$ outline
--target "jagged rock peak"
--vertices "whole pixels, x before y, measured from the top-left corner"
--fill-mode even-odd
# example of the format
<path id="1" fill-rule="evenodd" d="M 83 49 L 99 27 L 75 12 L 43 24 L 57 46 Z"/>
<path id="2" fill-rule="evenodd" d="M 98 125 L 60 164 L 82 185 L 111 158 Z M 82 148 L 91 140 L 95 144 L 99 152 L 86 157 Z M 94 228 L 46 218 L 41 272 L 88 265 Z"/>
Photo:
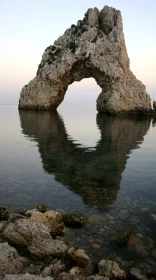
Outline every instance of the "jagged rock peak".
<path id="1" fill-rule="evenodd" d="M 102 91 L 97 99 L 97 109 L 99 112 L 118 113 L 142 113 L 151 109 L 151 101 L 149 96 L 146 92 L 145 86 L 137 79 L 130 70 L 128 54 L 126 48 L 123 30 L 121 12 L 111 7 L 106 6 L 100 11 L 96 8 L 92 9 L 88 9 L 83 19 L 78 21 L 76 25 L 72 24 L 70 28 L 65 31 L 64 35 L 60 36 L 54 43 L 46 49 L 42 57 L 41 63 L 39 64 L 36 77 L 27 85 L 22 89 L 19 102 L 19 109 L 56 109 L 63 100 L 68 86 L 75 81 L 79 81 L 85 78 L 93 77 L 102 89 Z"/>

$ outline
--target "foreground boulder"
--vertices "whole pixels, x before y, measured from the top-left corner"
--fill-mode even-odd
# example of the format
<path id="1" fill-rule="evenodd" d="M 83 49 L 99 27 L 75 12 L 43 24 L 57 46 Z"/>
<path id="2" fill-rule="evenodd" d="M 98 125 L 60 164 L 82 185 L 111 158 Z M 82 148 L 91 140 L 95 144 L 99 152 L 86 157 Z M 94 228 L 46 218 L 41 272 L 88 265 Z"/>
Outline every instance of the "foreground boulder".
<path id="1" fill-rule="evenodd" d="M 137 79 L 130 70 L 130 64 L 126 48 L 123 30 L 122 19 L 120 11 L 110 7 L 106 6 L 100 11 L 96 8 L 88 10 L 83 20 L 79 20 L 76 25 L 71 25 L 71 27 L 50 46 L 46 49 L 42 57 L 41 63 L 39 64 L 36 77 L 23 87 L 20 95 L 19 106 L 20 109 L 48 109 L 55 110 L 63 100 L 68 87 L 71 84 L 75 81 L 80 81 L 84 78 L 93 77 L 102 90 L 97 100 L 97 110 L 100 112 L 106 112 L 114 114 L 119 113 L 143 113 L 151 110 L 151 101 L 149 96 L 146 92 L 145 86 Z"/>
<path id="2" fill-rule="evenodd" d="M 68 251 L 68 253 L 76 265 L 83 268 L 87 266 L 88 265 L 90 260 L 88 256 L 83 249 L 78 249 L 76 252 L 72 246 Z"/>
<path id="3" fill-rule="evenodd" d="M 21 270 L 22 265 L 21 264 L 19 258 L 19 256 L 15 248 L 11 247 L 7 242 L 3 243 L 0 243 L 0 274 L 18 274 Z"/>
<path id="4" fill-rule="evenodd" d="M 47 227 L 42 223 L 32 219 L 21 219 L 14 222 L 16 223 L 11 223 L 5 228 L 4 232 L 4 236 L 12 243 L 19 246 L 27 247 L 28 251 L 32 254 L 39 258 L 41 258 L 45 256 L 54 255 L 59 256 L 63 255 L 67 248 L 67 247 L 63 242 L 63 241 L 53 239 L 50 234 L 50 229 Z"/>
<path id="5" fill-rule="evenodd" d="M 42 223 L 50 229 L 51 234 L 55 234 L 53 235 L 59 234 L 63 232 L 64 232 L 65 228 L 64 223 L 62 221 L 62 215 L 58 212 L 51 210 L 47 211 L 44 213 L 43 213 L 36 211 L 32 210 L 34 211 L 29 211 L 25 214 L 27 215 L 29 213 L 31 217 L 31 219 L 38 221 Z"/>
<path id="6" fill-rule="evenodd" d="M 126 274 L 124 270 L 120 269 L 119 265 L 115 262 L 110 260 L 104 260 L 104 259 L 100 261 L 98 265 L 99 269 L 99 275 L 106 277 L 108 277 L 110 279 L 124 279 L 126 278 Z"/>

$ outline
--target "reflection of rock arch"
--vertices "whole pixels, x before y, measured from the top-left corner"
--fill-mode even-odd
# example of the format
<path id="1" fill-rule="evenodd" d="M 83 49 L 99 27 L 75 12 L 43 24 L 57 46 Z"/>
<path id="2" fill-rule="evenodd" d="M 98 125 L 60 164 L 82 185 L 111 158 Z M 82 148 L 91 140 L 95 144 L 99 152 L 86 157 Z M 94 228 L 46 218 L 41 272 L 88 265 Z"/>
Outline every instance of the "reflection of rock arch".
<path id="1" fill-rule="evenodd" d="M 150 118 L 132 117 L 105 117 L 98 114 L 97 117 L 97 124 L 101 132 L 101 139 L 98 143 L 94 151 L 89 151 L 85 148 L 80 148 L 78 144 L 73 143 L 68 137 L 63 121 L 57 113 L 48 112 L 20 111 L 21 127 L 24 134 L 38 142 L 39 150 L 43 165 L 44 170 L 49 173 L 54 173 L 57 180 L 66 185 L 72 190 L 82 196 L 85 203 L 89 205 L 95 205 L 100 209 L 104 209 L 114 202 L 116 198 L 118 189 L 119 189 L 122 173 L 125 168 L 129 152 L 137 147 L 137 142 L 141 142 L 150 125 Z"/>
<path id="2" fill-rule="evenodd" d="M 135 112 L 142 113 L 151 109 L 151 103 L 149 95 L 146 92 L 145 86 L 139 81 L 135 77 L 130 70 L 129 61 L 125 44 L 122 23 L 122 19 L 120 11 L 105 6 L 100 12 L 97 8 L 88 10 L 83 20 L 78 21 L 77 26 L 73 25 L 50 46 L 46 49 L 42 57 L 41 63 L 39 65 L 36 77 L 25 86 L 22 89 L 18 106 L 22 109 L 56 109 L 63 100 L 68 86 L 75 81 L 79 81 L 85 78 L 93 77 L 102 90 L 97 100 L 97 111 L 102 112 L 116 113 L 121 112 Z"/>

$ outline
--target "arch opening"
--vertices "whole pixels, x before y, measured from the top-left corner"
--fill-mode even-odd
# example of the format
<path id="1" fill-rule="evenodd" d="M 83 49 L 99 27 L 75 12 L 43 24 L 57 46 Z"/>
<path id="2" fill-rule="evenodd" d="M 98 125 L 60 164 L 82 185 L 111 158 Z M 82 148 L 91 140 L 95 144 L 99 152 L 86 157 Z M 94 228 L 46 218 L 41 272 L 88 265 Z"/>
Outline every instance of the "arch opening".
<path id="1" fill-rule="evenodd" d="M 101 91 L 101 89 L 97 84 L 94 78 L 85 78 L 78 82 L 74 82 L 68 86 L 67 92 L 66 92 L 64 100 L 60 105 L 58 109 L 59 114 L 63 117 L 66 127 L 67 133 L 71 139 L 82 147 L 88 148 L 89 150 L 93 150 L 96 146 L 101 137 L 99 129 L 96 123 L 96 100 L 98 96 Z"/>

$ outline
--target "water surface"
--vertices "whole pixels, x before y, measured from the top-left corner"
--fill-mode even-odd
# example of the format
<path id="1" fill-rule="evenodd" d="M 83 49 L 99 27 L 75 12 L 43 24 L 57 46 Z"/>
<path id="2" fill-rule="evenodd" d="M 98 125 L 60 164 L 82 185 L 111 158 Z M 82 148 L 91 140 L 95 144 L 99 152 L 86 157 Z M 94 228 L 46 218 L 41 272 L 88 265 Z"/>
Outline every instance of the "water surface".
<path id="1" fill-rule="evenodd" d="M 85 249 L 95 261 L 105 258 L 116 260 L 124 269 L 134 266 L 142 269 L 152 274 L 156 266 L 156 155 L 156 133 L 155 120 L 149 117 L 133 116 L 114 117 L 97 114 L 91 110 L 85 111 L 80 113 L 73 110 L 72 114 L 65 112 L 60 113 L 52 112 L 18 111 L 17 106 L 0 106 L 0 125 L 1 129 L 0 146 L 0 205 L 10 207 L 12 211 L 18 211 L 35 207 L 39 203 L 44 203 L 50 208 L 69 213 L 79 213 L 84 215 L 87 220 L 86 224 L 82 229 L 66 230 L 66 240 L 74 241 L 77 246 Z M 135 234 L 133 246 L 119 248 L 115 240 L 129 230 L 133 230 Z"/>

